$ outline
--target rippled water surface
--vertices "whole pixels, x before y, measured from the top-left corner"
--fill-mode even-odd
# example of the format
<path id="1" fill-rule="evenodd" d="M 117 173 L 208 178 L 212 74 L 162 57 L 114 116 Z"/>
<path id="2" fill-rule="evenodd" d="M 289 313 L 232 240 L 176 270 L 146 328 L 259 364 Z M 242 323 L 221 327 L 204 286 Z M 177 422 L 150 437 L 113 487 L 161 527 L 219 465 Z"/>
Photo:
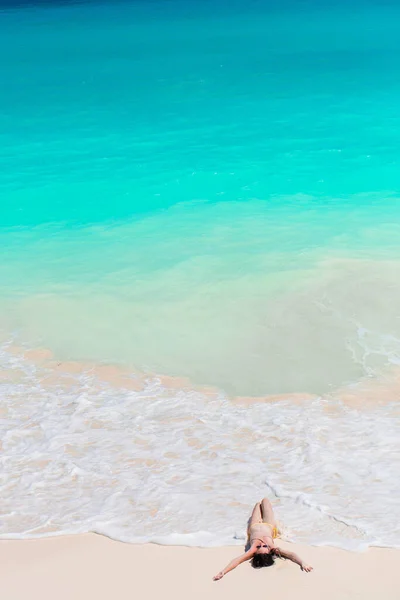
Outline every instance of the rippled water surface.
<path id="1" fill-rule="evenodd" d="M 0 274 L 1 386 L 3 537 L 33 536 L 94 530 L 131 542 L 153 541 L 197 545 L 242 543 L 250 506 L 264 494 L 272 497 L 287 539 L 357 548 L 372 544 L 399 546 L 398 515 L 400 320 L 400 223 L 398 37 L 399 10 L 394 4 L 320 5 L 308 2 L 282 8 L 272 3 L 91 3 L 25 5 L 0 12 L 0 61 L 6 92 L 0 99 Z"/>

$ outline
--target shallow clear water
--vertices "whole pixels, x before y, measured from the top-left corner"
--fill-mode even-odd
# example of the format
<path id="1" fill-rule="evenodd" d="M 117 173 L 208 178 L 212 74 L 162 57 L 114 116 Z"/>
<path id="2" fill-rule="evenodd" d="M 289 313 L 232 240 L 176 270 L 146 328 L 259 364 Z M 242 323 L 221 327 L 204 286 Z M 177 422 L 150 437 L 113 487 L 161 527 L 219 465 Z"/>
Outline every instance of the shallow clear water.
<path id="1" fill-rule="evenodd" d="M 396 367 L 400 360 L 400 216 L 398 34 L 399 9 L 393 4 L 325 5 L 324 9 L 309 2 L 283 8 L 267 3 L 89 3 L 70 6 L 30 5 L 0 12 L 1 68 L 6 93 L 0 98 L 0 249 L 0 308 L 2 389 L 6 511 L 4 536 L 96 529 L 127 541 L 159 540 L 192 544 L 226 543 L 240 537 L 251 504 L 264 494 L 274 496 L 289 538 L 351 546 L 373 543 L 397 545 L 400 538 L 389 515 L 399 463 Z M 118 379 L 106 385 L 95 368 L 108 363 L 140 380 L 134 391 Z M 49 365 L 27 358 L 26 348 L 48 348 L 55 360 Z M 72 462 L 65 445 L 69 436 L 82 449 Z M 174 476 L 195 464 L 197 472 L 181 485 Z M 236 404 L 237 396 L 257 397 L 255 404 Z M 176 436 L 188 429 L 188 439 L 176 449 Z M 343 451 L 350 443 L 357 446 L 349 463 Z M 356 408 L 343 399 L 357 390 Z M 176 377 L 172 392 L 162 375 Z M 204 385 L 218 389 L 210 399 Z M 59 376 L 54 361 L 67 366 Z M 26 436 L 26 426 L 41 434 Z M 172 499 L 163 506 L 163 493 Z M 34 502 L 27 491 L 36 489 Z"/>

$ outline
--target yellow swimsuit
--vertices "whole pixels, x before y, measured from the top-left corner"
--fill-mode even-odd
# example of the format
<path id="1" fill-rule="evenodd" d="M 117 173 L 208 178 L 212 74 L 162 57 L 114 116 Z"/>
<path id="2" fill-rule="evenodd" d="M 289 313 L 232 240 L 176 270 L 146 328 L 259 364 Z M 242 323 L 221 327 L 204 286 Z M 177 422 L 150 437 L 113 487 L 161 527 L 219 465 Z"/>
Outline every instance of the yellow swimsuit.
<path id="1" fill-rule="evenodd" d="M 266 525 L 272 528 L 272 538 L 274 539 L 278 538 L 279 534 L 277 527 L 269 523 L 265 522 L 261 522 L 257 523 L 254 523 L 250 525 L 250 528 L 261 525 Z"/>

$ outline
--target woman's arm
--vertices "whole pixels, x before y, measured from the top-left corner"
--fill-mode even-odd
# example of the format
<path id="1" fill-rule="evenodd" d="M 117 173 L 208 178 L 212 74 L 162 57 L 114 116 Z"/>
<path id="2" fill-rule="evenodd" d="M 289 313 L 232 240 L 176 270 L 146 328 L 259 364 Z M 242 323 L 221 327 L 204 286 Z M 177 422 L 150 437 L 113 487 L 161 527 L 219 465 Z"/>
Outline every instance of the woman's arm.
<path id="1" fill-rule="evenodd" d="M 304 563 L 300 557 L 297 554 L 279 549 L 281 557 L 290 560 L 295 563 L 299 565 L 302 571 L 309 572 L 314 568 Z"/>
<path id="2" fill-rule="evenodd" d="M 254 555 L 255 551 L 252 547 L 249 550 L 240 556 L 234 559 L 220 572 L 215 576 L 213 578 L 214 581 L 218 581 L 227 573 L 231 571 L 244 562 L 250 560 Z"/>

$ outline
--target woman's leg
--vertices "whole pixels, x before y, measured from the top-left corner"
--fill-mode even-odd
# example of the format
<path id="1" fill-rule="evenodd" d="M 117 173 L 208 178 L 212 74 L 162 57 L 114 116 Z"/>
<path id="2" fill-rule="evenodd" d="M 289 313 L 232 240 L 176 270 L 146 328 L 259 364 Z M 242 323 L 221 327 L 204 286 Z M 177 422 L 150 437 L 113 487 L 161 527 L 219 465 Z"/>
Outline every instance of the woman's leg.
<path id="1" fill-rule="evenodd" d="M 245 547 L 245 551 L 249 550 L 251 546 L 251 526 L 255 524 L 256 523 L 261 523 L 262 521 L 261 505 L 262 504 L 258 503 L 254 506 L 251 516 L 248 520 L 247 525 L 247 541 Z"/>
<path id="2" fill-rule="evenodd" d="M 262 521 L 261 503 L 257 503 L 254 507 L 252 513 L 249 523 L 249 526 L 254 524 L 257 523 L 261 523 Z"/>
<path id="3" fill-rule="evenodd" d="M 262 521 L 271 524 L 272 526 L 276 526 L 276 521 L 271 503 L 270 502 L 267 498 L 263 498 L 261 502 L 261 507 Z"/>

